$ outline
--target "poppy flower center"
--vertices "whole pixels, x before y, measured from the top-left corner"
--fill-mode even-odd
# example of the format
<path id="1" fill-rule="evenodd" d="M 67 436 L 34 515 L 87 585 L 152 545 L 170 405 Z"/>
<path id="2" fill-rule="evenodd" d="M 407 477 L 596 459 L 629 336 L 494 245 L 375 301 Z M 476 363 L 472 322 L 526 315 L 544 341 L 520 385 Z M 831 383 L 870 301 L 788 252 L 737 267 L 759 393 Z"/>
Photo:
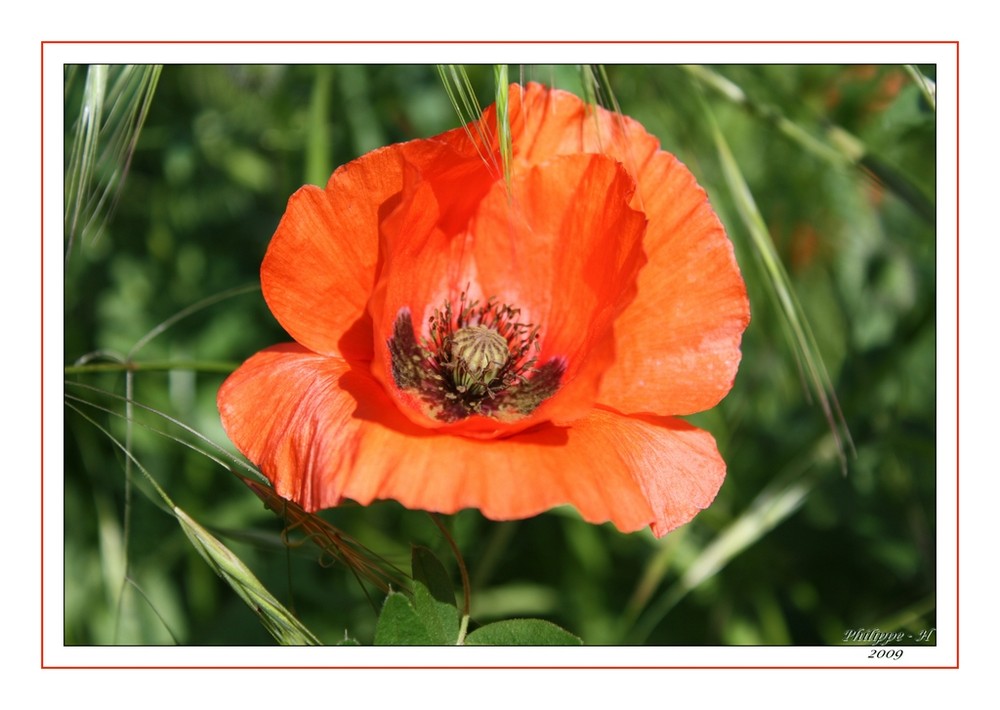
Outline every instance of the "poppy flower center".
<path id="1" fill-rule="evenodd" d="M 457 309 L 448 301 L 434 311 L 428 322 L 428 334 L 417 341 L 409 309 L 401 309 L 394 324 L 393 335 L 387 341 L 395 384 L 403 391 L 416 396 L 424 413 L 434 419 L 445 422 L 455 422 L 473 415 L 481 415 L 503 422 L 512 422 L 527 416 L 558 390 L 566 363 L 560 358 L 553 358 L 536 367 L 540 343 L 540 327 L 519 321 L 520 309 L 491 298 L 484 303 L 472 300 L 463 291 Z"/>
<path id="2" fill-rule="evenodd" d="M 499 375 L 511 357 L 507 340 L 492 328 L 480 325 L 462 327 L 451 336 L 451 362 L 447 364 L 452 368 L 452 380 L 458 393 L 475 395 L 489 394 L 494 383 L 499 381 Z"/>

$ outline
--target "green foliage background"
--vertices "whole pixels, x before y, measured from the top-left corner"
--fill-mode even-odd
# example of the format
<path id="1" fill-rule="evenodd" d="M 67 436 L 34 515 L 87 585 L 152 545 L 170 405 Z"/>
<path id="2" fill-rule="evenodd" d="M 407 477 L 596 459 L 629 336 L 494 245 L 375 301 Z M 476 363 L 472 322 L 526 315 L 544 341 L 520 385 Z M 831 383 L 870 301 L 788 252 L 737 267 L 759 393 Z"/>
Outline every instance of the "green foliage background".
<path id="1" fill-rule="evenodd" d="M 753 313 L 734 390 L 718 408 L 689 419 L 715 433 L 730 470 L 716 502 L 688 525 L 657 542 L 648 532 L 628 535 L 582 523 L 572 510 L 559 510 L 525 521 L 496 524 L 469 510 L 446 521 L 471 573 L 473 623 L 533 615 L 557 623 L 591 644 L 839 644 L 847 628 L 917 631 L 935 627 L 935 119 L 928 99 L 903 67 L 815 66 L 714 66 L 709 71 L 744 90 L 749 106 L 717 92 L 703 74 L 672 66 L 608 66 L 607 81 L 623 112 L 639 120 L 697 175 L 730 232 L 749 288 Z M 321 642 L 372 641 L 383 594 L 309 543 L 285 546 L 281 522 L 231 471 L 187 445 L 198 438 L 139 407 L 125 426 L 126 373 L 116 362 L 130 360 L 133 397 L 232 451 L 219 424 L 214 396 L 226 373 L 262 347 L 289 339 L 271 317 L 256 286 L 260 261 L 289 196 L 305 182 L 322 185 L 335 167 L 383 144 L 433 135 L 460 123 L 434 66 L 193 66 L 163 67 L 115 207 L 66 244 L 65 635 L 66 644 L 270 644 L 274 640 L 239 596 L 208 566 L 136 466 L 128 464 L 134 485 L 126 486 L 126 458 L 110 437 L 119 439 L 175 504 L 222 541 Z M 732 151 L 812 331 L 855 445 L 844 476 L 830 425 L 804 383 L 772 285 L 727 179 L 711 124 L 714 120 Z M 323 519 L 407 572 L 413 543 L 429 547 L 442 560 L 458 587 L 459 575 L 447 541 L 427 515 L 387 503 L 325 511 Z M 584 95 L 579 67 L 511 67 L 511 77 L 538 80 Z M 84 93 L 85 66 L 66 69 L 66 143 L 71 146 Z M 483 106 L 493 102 L 492 68 L 470 66 L 468 73 Z M 144 343 L 145 334 L 201 301 L 235 289 L 237 293 L 198 309 Z M 115 180 L 112 162 L 97 162 L 97 180 Z M 811 148 L 810 139 L 830 148 L 843 161 Z M 933 65 L 919 70 L 933 80 Z"/>

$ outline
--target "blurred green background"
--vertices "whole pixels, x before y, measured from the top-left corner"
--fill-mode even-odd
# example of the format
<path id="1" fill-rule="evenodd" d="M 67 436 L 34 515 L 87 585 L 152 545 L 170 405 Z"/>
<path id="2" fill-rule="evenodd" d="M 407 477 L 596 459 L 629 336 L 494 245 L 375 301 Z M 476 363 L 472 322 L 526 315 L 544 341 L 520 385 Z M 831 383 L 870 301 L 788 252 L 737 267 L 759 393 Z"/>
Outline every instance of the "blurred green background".
<path id="1" fill-rule="evenodd" d="M 607 66 L 596 97 L 608 101 L 609 87 L 623 112 L 637 119 L 693 170 L 732 236 L 750 294 L 752 314 L 735 387 L 719 407 L 689 419 L 714 433 L 730 470 L 717 500 L 691 523 L 657 541 L 647 532 L 628 535 L 584 523 L 569 509 L 518 522 L 495 523 L 470 510 L 446 520 L 470 570 L 474 622 L 525 616 L 547 618 L 594 644 L 840 644 L 847 629 L 876 628 L 914 632 L 935 627 L 935 120 L 930 98 L 903 66 Z M 214 396 L 226 373 L 259 349 L 289 339 L 268 312 L 257 286 L 260 261 L 290 195 L 304 183 L 323 184 L 335 167 L 386 143 L 430 136 L 460 124 L 440 77 L 431 66 L 171 66 L 161 71 L 110 66 L 102 90 L 86 67 L 67 67 L 65 115 L 69 182 L 79 177 L 70 149 L 81 133 L 80 113 L 100 89 L 105 100 L 91 177 L 81 181 L 79 217 L 67 230 L 65 276 L 65 525 L 65 640 L 67 644 L 270 644 L 273 640 L 250 609 L 207 565 L 134 465 L 129 486 L 120 441 L 181 509 L 220 538 L 324 644 L 351 637 L 370 644 L 382 594 L 310 544 L 284 545 L 281 521 L 229 470 L 186 443 L 209 449 L 197 435 L 137 406 L 125 426 L 125 393 L 231 451 L 218 419 Z M 855 449 L 845 445 L 846 475 L 831 426 L 801 368 L 765 257 L 712 128 L 716 125 L 764 220 L 768 247 L 777 255 L 816 342 L 804 362 L 824 363 Z M 389 503 L 324 511 L 322 518 L 405 571 L 413 543 L 432 548 L 460 583 L 447 541 L 426 514 Z M 511 79 L 538 80 L 585 96 L 592 73 L 576 67 L 511 67 Z M 466 68 L 481 105 L 493 103 L 493 69 Z M 149 108 L 134 146 L 129 142 L 144 98 Z M 933 65 L 918 70 L 933 81 Z"/>

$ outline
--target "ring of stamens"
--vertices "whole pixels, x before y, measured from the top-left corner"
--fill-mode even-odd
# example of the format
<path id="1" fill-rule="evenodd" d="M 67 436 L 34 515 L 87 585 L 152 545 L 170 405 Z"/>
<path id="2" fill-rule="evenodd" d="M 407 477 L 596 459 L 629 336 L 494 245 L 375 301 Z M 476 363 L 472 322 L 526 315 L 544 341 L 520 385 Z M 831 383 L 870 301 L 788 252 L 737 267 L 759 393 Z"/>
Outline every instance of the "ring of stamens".
<path id="1" fill-rule="evenodd" d="M 522 419 L 557 390 L 566 364 L 556 357 L 540 367 L 536 366 L 540 345 L 539 326 L 519 321 L 520 309 L 491 297 L 484 303 L 471 299 L 463 291 L 456 309 L 449 300 L 433 311 L 428 321 L 427 334 L 417 343 L 408 309 L 402 309 L 397 317 L 392 337 L 387 342 L 392 360 L 392 371 L 397 387 L 417 395 L 424 404 L 425 413 L 438 420 L 449 422 L 477 414 L 504 421 Z"/>
<path id="2" fill-rule="evenodd" d="M 520 309 L 499 302 L 494 296 L 481 305 L 478 300 L 467 301 L 467 292 L 461 292 L 458 313 L 453 312 L 451 303 L 446 300 L 441 309 L 435 309 L 429 320 L 429 336 L 423 339 L 421 347 L 426 360 L 445 385 L 444 397 L 460 400 L 473 411 L 477 411 L 483 398 L 495 398 L 496 394 L 527 378 L 533 371 L 536 357 L 526 358 L 532 347 L 537 352 L 539 348 L 539 327 L 519 322 Z"/>

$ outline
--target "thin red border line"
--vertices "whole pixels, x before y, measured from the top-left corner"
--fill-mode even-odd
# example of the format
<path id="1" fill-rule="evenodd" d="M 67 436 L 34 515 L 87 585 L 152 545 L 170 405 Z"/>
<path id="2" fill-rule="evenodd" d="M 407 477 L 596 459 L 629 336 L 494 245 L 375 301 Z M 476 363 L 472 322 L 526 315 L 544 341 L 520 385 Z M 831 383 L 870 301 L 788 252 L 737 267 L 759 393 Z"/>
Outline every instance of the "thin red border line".
<path id="1" fill-rule="evenodd" d="M 882 669 L 874 666 L 619 666 L 590 666 L 582 667 L 560 666 L 473 666 L 387 666 L 336 667 L 232 666 L 108 666 L 102 667 L 80 666 L 46 666 L 44 662 L 44 599 L 42 599 L 41 630 L 41 668 L 83 668 L 132 669 L 239 668 L 258 669 L 262 668 L 373 669 L 397 668 L 404 669 L 494 668 L 525 669 L 566 669 L 583 668 L 604 669 L 613 668 L 632 669 L 717 669 L 721 668 L 746 669 L 770 668 L 781 669 Z M 470 44 L 462 41 L 405 41 L 401 42 L 381 41 L 331 41 L 282 42 L 278 41 L 224 41 L 220 42 L 202 41 L 109 41 L 77 41 L 41 41 L 41 107 L 42 111 L 41 172 L 41 186 L 44 188 L 44 44 L 302 44 Z M 616 42 L 612 41 L 580 42 L 563 41 L 553 42 L 536 41 L 518 42 L 512 41 L 486 42 L 490 44 L 764 44 L 948 44 L 952 41 L 911 42 L 907 41 L 876 42 L 867 40 L 858 42 L 846 41 L 778 41 L 774 42 L 756 41 L 706 41 L 680 42 L 662 41 Z M 925 666 L 885 667 L 899 670 L 914 669 L 950 669 L 959 667 L 960 639 L 959 568 L 959 527 L 957 523 L 959 510 L 959 413 L 956 409 L 956 666 Z M 959 115 L 959 43 L 954 40 L 956 68 L 956 257 L 959 253 Z M 956 406 L 959 399 L 959 291 L 958 286 L 959 264 L 956 260 Z M 42 243 L 41 305 L 41 347 L 44 355 L 44 238 Z M 41 478 L 44 483 L 44 367 L 42 367 L 41 394 L 42 427 Z M 42 565 L 41 570 L 42 591 L 44 589 L 44 524 L 40 532 Z M 41 230 L 44 237 L 44 189 L 41 191 Z M 41 499 L 44 503 L 44 485 L 41 486 Z M 44 505 L 40 516 L 44 519 Z"/>
<path id="2" fill-rule="evenodd" d="M 40 250 L 40 388 L 40 503 L 40 532 L 39 536 L 40 546 L 40 622 L 41 626 L 40 667 L 45 668 L 44 652 L 45 636 L 45 606 L 44 591 L 45 587 L 44 500 L 44 451 L 45 429 L 44 425 L 45 391 L 45 369 L 44 364 L 45 342 L 44 250 L 45 240 L 45 192 L 44 188 L 45 152 L 44 130 L 45 110 L 45 42 L 40 46 L 40 139 L 40 223 L 41 237 L 39 246 Z"/>
<path id="3" fill-rule="evenodd" d="M 387 666 L 308 666 L 300 665 L 278 666 L 178 666 L 155 665 L 157 666 L 50 666 L 46 669 L 61 670 L 258 670 L 321 670 L 325 671 L 404 670 L 448 671 L 461 670 L 495 670 L 499 671 L 524 670 L 552 671 L 557 670 L 750 670 L 867 670 L 875 671 L 892 670 L 897 671 L 920 670 L 953 670 L 952 666 L 751 666 L 645 666 L 623 665 L 567 666 L 509 666 L 497 665 L 475 666 L 421 666 L 409 665 Z"/>
<path id="4" fill-rule="evenodd" d="M 959 443 L 960 429 L 959 425 L 960 413 L 960 363 L 959 350 L 960 332 L 959 321 L 960 277 L 959 273 L 960 265 L 960 204 L 960 164 L 959 67 L 959 43 L 955 42 L 955 85 L 956 103 L 955 107 L 956 133 L 955 141 L 956 153 L 955 159 L 956 177 L 955 205 L 956 255 L 955 318 L 955 345 L 956 367 L 955 377 L 956 387 L 956 419 L 955 423 L 956 445 L 956 480 L 955 484 L 956 494 L 956 524 L 956 538 L 955 543 L 956 565 L 955 595 L 956 605 L 956 625 L 955 629 L 956 649 L 955 667 L 959 668 L 960 640 L 960 626 L 959 622 L 960 612 L 960 544 L 959 508 L 960 504 L 960 447 Z"/>
<path id="5" fill-rule="evenodd" d="M 958 44 L 957 40 L 743 40 L 147 40 L 43 40 L 41 44 L 158 45 L 304 45 L 707 45 L 739 44 L 752 45 L 923 45 Z"/>
<path id="6" fill-rule="evenodd" d="M 41 347 L 40 388 L 41 397 L 40 440 L 40 548 L 41 614 L 40 668 L 47 669 L 289 669 L 355 670 L 416 669 L 422 670 L 475 669 L 545 670 L 602 669 L 698 669 L 851 670 L 907 670 L 918 669 L 947 670 L 960 668 L 960 527 L 958 523 L 960 508 L 960 357 L 960 290 L 958 285 L 960 276 L 960 84 L 960 43 L 956 40 L 857 40 L 774 40 L 713 40 L 671 41 L 645 40 L 626 41 L 606 40 L 586 41 L 504 40 L 500 41 L 418 40 L 331 40 L 284 41 L 280 40 L 190 40 L 111 40 L 43 40 L 40 44 L 41 78 L 40 82 L 41 134 L 40 148 L 41 226 L 40 263 L 40 343 Z M 497 44 L 668 45 L 706 44 L 847 45 L 854 44 L 865 45 L 950 44 L 955 46 L 956 188 L 955 196 L 956 258 L 955 354 L 956 358 L 956 503 L 955 658 L 954 666 L 522 666 L 46 666 L 44 658 L 45 635 L 44 604 L 44 270 L 44 98 L 45 44 L 164 44 L 169 45 L 192 44 L 336 44 L 351 45 L 374 44 Z"/>

